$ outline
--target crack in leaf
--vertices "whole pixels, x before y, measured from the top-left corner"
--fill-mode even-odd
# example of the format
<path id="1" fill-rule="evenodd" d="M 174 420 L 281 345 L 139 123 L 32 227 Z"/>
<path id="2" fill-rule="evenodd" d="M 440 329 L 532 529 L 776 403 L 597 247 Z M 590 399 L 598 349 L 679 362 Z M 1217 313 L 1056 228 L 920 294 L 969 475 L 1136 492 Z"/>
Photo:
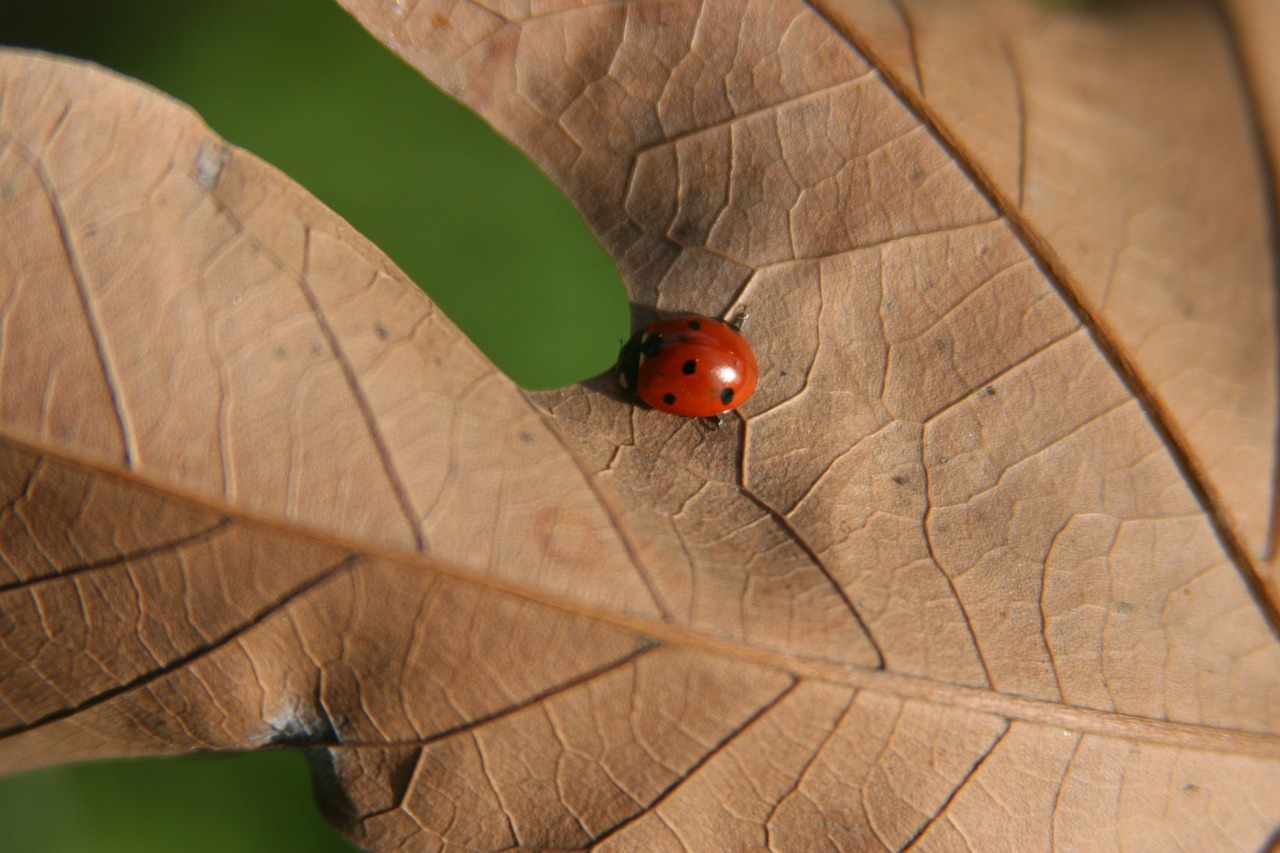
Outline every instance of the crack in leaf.
<path id="1" fill-rule="evenodd" d="M 875 654 L 877 662 L 875 668 L 881 670 L 886 668 L 885 656 L 882 649 L 847 590 L 839 583 L 826 563 L 817 553 L 805 537 L 796 530 L 787 516 L 773 508 L 768 502 L 753 493 L 744 486 L 742 488 L 743 494 L 773 518 L 779 528 L 789 536 L 819 571 L 839 598 Z"/>
<path id="2" fill-rule="evenodd" d="M 406 747 L 426 747 L 463 733 L 471 733 L 488 724 L 508 717 L 519 712 L 539 705 L 549 699 L 590 683 L 633 664 L 642 657 L 662 647 L 658 642 L 645 640 L 629 653 L 615 660 L 604 663 L 549 687 L 522 700 L 516 701 L 478 717 L 440 731 L 424 738 L 407 740 L 386 738 L 380 741 L 367 741 L 335 739 L 331 742 L 318 742 L 317 746 L 338 746 L 355 749 L 380 749 Z"/>
<path id="3" fill-rule="evenodd" d="M 229 528 L 231 523 L 230 517 L 224 516 L 213 525 L 176 538 L 100 560 L 69 566 L 60 570 L 55 574 L 22 580 L 0 585 L 0 595 L 15 589 L 36 587 L 43 584 L 54 582 L 81 574 L 132 562 L 173 551 L 179 551 L 191 545 L 198 544 L 215 537 Z"/>
<path id="4" fill-rule="evenodd" d="M 1001 733 L 980 757 L 952 790 L 949 795 L 932 816 L 924 823 L 913 837 L 902 848 L 903 853 L 913 850 L 931 828 L 940 820 L 944 818 L 955 799 L 959 794 L 976 776 L 986 761 L 996 752 L 1004 738 L 1010 730 L 1009 720 L 1003 720 Z"/>
<path id="5" fill-rule="evenodd" d="M 669 785 L 646 807 L 602 832 L 592 840 L 592 845 L 597 845 L 622 831 L 646 815 L 653 813 L 660 820 L 665 820 L 659 811 L 661 804 L 677 791 L 686 782 L 694 777 L 702 767 L 723 751 L 735 740 L 795 691 L 803 680 L 793 677 L 787 687 L 777 694 L 705 752 L 702 756 L 679 777 Z"/>
<path id="6" fill-rule="evenodd" d="M 205 657 L 237 639 L 272 615 L 334 578 L 355 570 L 362 557 L 351 553 L 339 562 L 323 570 L 314 577 L 269 604 L 244 622 L 219 637 L 213 644 L 195 649 L 176 658 L 163 666 L 102 692 L 78 704 L 49 713 L 32 721 L 0 730 L 0 740 L 64 719 L 113 699 L 136 688 L 143 687 L 163 677 L 186 668 L 190 664 Z"/>

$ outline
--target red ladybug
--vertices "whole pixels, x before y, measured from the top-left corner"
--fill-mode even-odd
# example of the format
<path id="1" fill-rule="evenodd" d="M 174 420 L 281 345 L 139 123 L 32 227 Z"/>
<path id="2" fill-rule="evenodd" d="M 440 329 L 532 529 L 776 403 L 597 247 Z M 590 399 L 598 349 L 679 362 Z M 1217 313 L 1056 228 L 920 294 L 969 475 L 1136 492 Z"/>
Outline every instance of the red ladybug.
<path id="1" fill-rule="evenodd" d="M 652 407 L 679 416 L 713 418 L 742 404 L 754 392 L 758 377 L 757 362 L 748 343 L 731 324 L 710 317 L 691 315 L 657 320 L 636 333 L 621 349 L 617 366 L 618 379 L 622 387 Z"/>

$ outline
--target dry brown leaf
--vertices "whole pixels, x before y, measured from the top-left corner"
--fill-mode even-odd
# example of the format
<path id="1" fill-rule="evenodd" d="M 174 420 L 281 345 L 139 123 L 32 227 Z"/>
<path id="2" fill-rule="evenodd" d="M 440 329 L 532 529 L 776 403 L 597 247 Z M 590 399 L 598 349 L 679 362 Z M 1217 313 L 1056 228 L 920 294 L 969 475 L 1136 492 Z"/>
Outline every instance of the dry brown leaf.
<path id="1" fill-rule="evenodd" d="M 1257 849 L 1280 825 L 1280 655 L 1266 581 L 1274 456 L 1276 361 L 1267 179 L 1225 24 L 1198 2 L 1116 3 L 1090 13 L 1059 13 L 1008 2 L 694 2 L 497 4 L 346 2 L 374 33 L 520 143 L 564 186 L 617 259 L 641 317 L 666 308 L 721 313 L 746 302 L 764 374 L 757 397 L 721 432 L 629 406 L 599 383 L 531 396 L 506 380 L 373 248 L 279 173 L 214 138 L 190 113 L 152 92 L 94 69 L 15 52 L 0 59 L 0 215 L 7 240 L 0 244 L 0 559 L 0 767 L 10 770 L 83 757 L 288 744 L 308 747 L 332 816 L 356 841 L 376 849 L 498 850 Z"/>
<path id="2" fill-rule="evenodd" d="M 1252 97 L 1264 143 L 1270 153 L 1270 163 L 1275 164 L 1277 150 L 1280 150 L 1280 53 L 1273 49 L 1280 37 L 1280 5 L 1263 0 L 1223 0 L 1223 4 L 1229 14 L 1238 43 L 1247 86 Z M 1273 166 L 1270 176 L 1274 184 L 1278 177 Z"/>

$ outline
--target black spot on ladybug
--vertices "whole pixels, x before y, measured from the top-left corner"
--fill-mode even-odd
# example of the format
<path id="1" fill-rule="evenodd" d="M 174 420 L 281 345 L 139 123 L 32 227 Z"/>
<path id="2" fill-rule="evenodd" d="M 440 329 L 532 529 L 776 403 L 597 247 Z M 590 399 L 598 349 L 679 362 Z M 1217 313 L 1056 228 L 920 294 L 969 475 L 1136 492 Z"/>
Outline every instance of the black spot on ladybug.
<path id="1" fill-rule="evenodd" d="M 731 403 L 734 397 L 734 389 L 727 387 L 720 392 L 720 400 L 722 404 L 727 405 Z"/>
<path id="2" fill-rule="evenodd" d="M 676 402 L 676 395 L 672 393 L 666 393 L 663 397 L 664 404 L 671 405 Z"/>
<path id="3" fill-rule="evenodd" d="M 696 369 L 696 359 L 689 359 L 684 362 L 682 366 L 682 372 L 686 375 L 692 375 Z"/>
<path id="4" fill-rule="evenodd" d="M 700 322 L 696 320 L 691 320 L 687 322 L 688 327 L 694 330 L 700 330 L 701 326 Z"/>
<path id="5" fill-rule="evenodd" d="M 641 344 L 641 355 L 651 358 L 656 356 L 660 350 L 663 342 L 661 336 L 656 334 L 646 335 Z"/>

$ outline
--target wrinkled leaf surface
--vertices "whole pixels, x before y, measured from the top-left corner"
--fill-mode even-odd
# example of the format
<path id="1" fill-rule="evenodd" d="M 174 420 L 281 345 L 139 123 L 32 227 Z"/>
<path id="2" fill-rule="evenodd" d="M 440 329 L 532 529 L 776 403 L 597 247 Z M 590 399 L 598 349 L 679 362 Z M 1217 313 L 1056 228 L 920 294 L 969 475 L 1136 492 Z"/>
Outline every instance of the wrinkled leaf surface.
<path id="1" fill-rule="evenodd" d="M 347 3 L 376 35 L 518 142 L 563 186 L 618 261 L 640 322 L 665 310 L 726 314 L 745 305 L 762 372 L 759 392 L 719 431 L 631 405 L 602 380 L 532 395 L 510 383 L 375 249 L 276 170 L 216 139 L 187 109 L 103 70 L 15 51 L 0 59 L 0 767 L 11 770 L 100 755 L 307 746 L 331 817 L 370 849 L 502 850 L 1257 849 L 1280 822 L 1280 662 L 1271 579 L 1276 370 L 1270 172 L 1226 18 L 1199 2 L 1121 3 L 1069 13 L 1014 2 L 889 2 Z"/>

